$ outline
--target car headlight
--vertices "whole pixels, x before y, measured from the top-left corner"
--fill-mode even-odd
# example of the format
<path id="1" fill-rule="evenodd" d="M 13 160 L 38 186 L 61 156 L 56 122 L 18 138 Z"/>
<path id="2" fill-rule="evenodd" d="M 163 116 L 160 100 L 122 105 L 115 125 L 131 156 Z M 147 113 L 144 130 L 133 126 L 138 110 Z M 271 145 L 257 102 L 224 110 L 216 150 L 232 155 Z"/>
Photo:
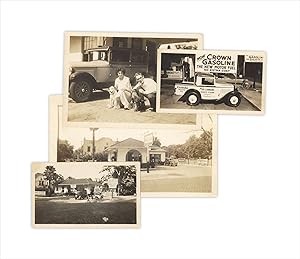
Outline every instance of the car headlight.
<path id="1" fill-rule="evenodd" d="M 69 76 L 69 80 L 73 80 L 75 78 L 75 74 L 73 73 L 72 72 Z"/>
<path id="2" fill-rule="evenodd" d="M 69 76 L 73 75 L 71 74 L 75 72 L 75 70 L 71 67 L 69 69 Z"/>

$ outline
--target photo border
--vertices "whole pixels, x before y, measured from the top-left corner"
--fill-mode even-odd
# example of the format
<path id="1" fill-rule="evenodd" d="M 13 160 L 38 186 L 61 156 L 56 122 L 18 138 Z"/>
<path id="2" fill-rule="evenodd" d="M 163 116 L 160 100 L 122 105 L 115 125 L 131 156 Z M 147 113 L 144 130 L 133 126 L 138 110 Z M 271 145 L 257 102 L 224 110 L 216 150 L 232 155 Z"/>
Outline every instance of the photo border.
<path id="1" fill-rule="evenodd" d="M 176 114 L 180 113 L 197 114 L 201 113 L 218 114 L 232 114 L 236 115 L 240 114 L 247 115 L 265 115 L 265 102 L 266 86 L 267 54 L 265 51 L 255 51 L 233 50 L 216 50 L 208 49 L 188 50 L 182 49 L 172 50 L 158 49 L 157 54 L 157 81 L 158 87 L 156 108 L 157 112 L 162 113 L 176 113 Z M 203 51 L 207 52 L 212 51 L 216 51 L 220 52 L 223 51 L 227 54 L 246 55 L 262 55 L 264 58 L 263 64 L 262 83 L 261 111 L 256 111 L 222 110 L 214 110 L 192 109 L 180 109 L 164 108 L 160 108 L 161 92 L 161 55 L 165 53 L 170 54 L 194 54 L 196 55 L 199 51 Z"/>
<path id="2" fill-rule="evenodd" d="M 203 33 L 179 33 L 147 32 L 90 32 L 84 31 L 80 32 L 70 31 L 66 31 L 64 34 L 64 51 L 63 74 L 63 96 L 64 100 L 63 105 L 63 123 L 65 126 L 80 127 L 119 127 L 128 127 L 129 123 L 131 127 L 146 128 L 150 127 L 154 125 L 157 126 L 161 125 L 162 127 L 174 125 L 179 126 L 193 126 L 197 125 L 197 117 L 194 125 L 186 124 L 181 124 L 183 125 L 175 124 L 143 123 L 138 123 L 132 122 L 128 123 L 112 122 L 102 122 L 98 121 L 84 122 L 76 122 L 68 121 L 68 97 L 69 93 L 68 86 L 69 81 L 68 76 L 69 69 L 68 68 L 70 62 L 68 58 L 69 53 L 70 49 L 70 37 L 75 36 L 92 36 L 96 37 L 99 36 L 122 37 L 128 37 L 151 38 L 198 38 L 198 49 L 203 49 Z M 156 100 L 156 107 L 158 103 Z M 158 59 L 157 62 L 158 65 Z"/>
<path id="3" fill-rule="evenodd" d="M 208 193 L 200 192 L 141 192 L 141 197 L 157 197 L 161 198 L 172 197 L 176 198 L 181 197 L 217 197 L 218 183 L 218 175 L 217 171 L 218 155 L 217 147 L 218 139 L 218 116 L 215 114 L 209 114 L 213 119 L 213 135 L 212 158 L 212 191 Z M 49 161 L 56 163 L 57 161 L 57 146 L 59 131 L 58 117 L 59 107 L 63 105 L 63 95 L 49 95 L 49 140 L 48 147 Z M 198 113 L 197 118 L 197 122 L 195 126 L 191 127 L 186 126 L 181 128 L 188 129 L 199 129 L 201 117 Z M 114 125 L 110 128 L 119 128 Z M 159 128 L 166 129 L 170 127 L 161 127 Z M 151 126 L 158 128 L 156 124 Z M 132 129 L 138 127 L 126 127 Z M 64 124 L 62 127 L 66 127 Z M 65 161 L 61 163 L 66 163 Z M 122 163 L 121 161 L 117 163 Z"/>
<path id="4" fill-rule="evenodd" d="M 32 186 L 31 187 L 32 197 L 31 195 L 32 200 L 31 205 L 32 208 L 31 213 L 31 220 L 32 220 L 31 224 L 33 228 L 44 228 L 42 229 L 51 228 L 68 229 L 72 228 L 76 229 L 81 228 L 87 229 L 94 228 L 115 228 L 119 229 L 124 228 L 141 228 L 141 203 L 140 180 L 140 164 L 137 162 L 92 162 L 94 163 L 88 162 L 52 162 L 31 162 L 31 178 L 32 176 L 31 182 Z M 32 169 L 34 164 L 38 164 L 46 166 L 49 165 L 53 165 L 62 164 L 68 166 L 71 171 L 72 166 L 76 166 L 76 164 L 87 166 L 98 164 L 104 165 L 134 165 L 136 168 L 136 185 L 137 183 L 136 190 L 136 224 L 36 224 L 35 221 L 35 174 Z"/>

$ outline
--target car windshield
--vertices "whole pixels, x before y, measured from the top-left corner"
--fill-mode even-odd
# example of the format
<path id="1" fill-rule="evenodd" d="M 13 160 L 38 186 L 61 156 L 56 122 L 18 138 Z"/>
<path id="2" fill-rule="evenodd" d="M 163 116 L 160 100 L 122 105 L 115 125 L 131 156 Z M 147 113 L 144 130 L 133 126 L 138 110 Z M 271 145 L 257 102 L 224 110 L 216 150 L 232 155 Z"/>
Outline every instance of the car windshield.
<path id="1" fill-rule="evenodd" d="M 89 55 L 88 60 L 89 61 L 98 61 L 96 60 L 108 61 L 108 55 L 107 51 L 91 51 L 87 54 Z"/>

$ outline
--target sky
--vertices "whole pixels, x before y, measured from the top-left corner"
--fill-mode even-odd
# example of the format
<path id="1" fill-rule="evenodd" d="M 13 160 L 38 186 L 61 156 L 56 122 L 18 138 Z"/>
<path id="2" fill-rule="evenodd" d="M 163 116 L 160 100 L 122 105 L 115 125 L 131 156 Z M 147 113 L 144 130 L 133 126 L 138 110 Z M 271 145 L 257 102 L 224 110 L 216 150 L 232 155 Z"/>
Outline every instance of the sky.
<path id="1" fill-rule="evenodd" d="M 93 163 L 87 162 L 74 163 L 74 162 L 67 163 L 69 162 L 61 163 L 41 163 L 35 162 L 37 163 L 32 163 L 32 172 L 33 174 L 40 173 L 44 173 L 46 166 L 54 166 L 56 170 L 55 172 L 62 175 L 65 179 L 70 176 L 77 179 L 84 178 L 91 178 L 94 180 L 95 178 L 99 178 L 102 176 L 98 173 L 103 169 L 104 166 L 111 165 L 111 163 L 109 162 L 100 162 L 102 163 L 97 162 Z M 120 162 L 122 163 L 116 163 L 122 165 L 123 165 L 127 162 Z M 129 164 L 131 163 L 132 165 L 132 162 L 128 162 Z"/>
<path id="2" fill-rule="evenodd" d="M 111 128 L 99 128 L 95 133 L 95 141 L 103 137 L 108 137 L 115 141 L 121 141 L 128 138 L 133 138 L 139 140 L 144 141 L 144 134 L 148 132 L 152 132 L 154 137 L 156 137 L 161 141 L 162 146 L 166 146 L 174 144 L 183 144 L 189 137 L 193 135 L 200 136 L 203 132 L 200 125 L 198 130 L 186 129 L 176 129 L 176 125 L 174 125 L 174 128 L 163 129 L 157 128 L 149 129 Z M 76 149 L 82 146 L 84 138 L 92 140 L 92 132 L 89 128 L 67 127 L 62 127 L 62 106 L 59 106 L 59 139 L 64 140 L 68 140 L 71 145 Z M 212 123 L 210 118 L 205 114 L 203 113 L 201 122 L 204 129 L 208 130 L 212 127 Z"/>

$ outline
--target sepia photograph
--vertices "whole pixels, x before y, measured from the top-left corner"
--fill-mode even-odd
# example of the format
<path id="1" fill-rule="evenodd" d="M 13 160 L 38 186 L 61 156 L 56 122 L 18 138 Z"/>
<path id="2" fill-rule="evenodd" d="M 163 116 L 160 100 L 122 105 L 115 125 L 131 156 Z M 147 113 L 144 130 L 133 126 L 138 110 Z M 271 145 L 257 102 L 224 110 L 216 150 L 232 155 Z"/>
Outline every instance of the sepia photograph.
<path id="1" fill-rule="evenodd" d="M 198 50 L 158 50 L 158 57 L 159 93 L 158 100 L 159 112 L 171 112 L 196 113 L 200 112 L 238 114 L 239 113 L 260 114 L 264 114 L 265 76 L 265 70 L 266 57 L 264 52 L 236 51 Z"/>
<path id="2" fill-rule="evenodd" d="M 216 196 L 217 188 L 217 153 L 216 149 L 217 145 L 217 115 L 203 114 L 198 115 L 199 119 L 199 124 L 192 128 L 180 128 L 176 127 L 160 128 L 115 128 L 87 127 L 83 128 L 75 127 L 64 127 L 62 123 L 62 96 L 50 96 L 49 101 L 50 120 L 49 123 L 49 160 L 55 162 L 117 162 L 122 163 L 128 161 L 134 161 L 140 163 L 141 173 L 141 187 L 142 197 L 212 197 Z"/>
<path id="3" fill-rule="evenodd" d="M 32 202 L 33 202 L 32 211 L 33 226 L 38 227 L 89 228 L 87 227 L 104 228 L 134 228 L 139 227 L 140 185 L 140 164 L 135 162 L 109 163 L 98 162 L 96 163 L 44 163 L 34 162 L 32 165 L 32 183 L 33 193 Z"/>
<path id="4" fill-rule="evenodd" d="M 142 123 L 181 124 L 195 124 L 195 115 L 189 115 L 175 114 L 171 116 L 156 113 L 157 102 L 157 51 L 164 49 L 202 49 L 202 34 L 156 33 L 113 33 L 65 32 L 64 76 L 64 94 L 65 98 L 64 109 L 66 123 L 73 122 L 77 124 L 89 122 L 100 123 Z"/>

